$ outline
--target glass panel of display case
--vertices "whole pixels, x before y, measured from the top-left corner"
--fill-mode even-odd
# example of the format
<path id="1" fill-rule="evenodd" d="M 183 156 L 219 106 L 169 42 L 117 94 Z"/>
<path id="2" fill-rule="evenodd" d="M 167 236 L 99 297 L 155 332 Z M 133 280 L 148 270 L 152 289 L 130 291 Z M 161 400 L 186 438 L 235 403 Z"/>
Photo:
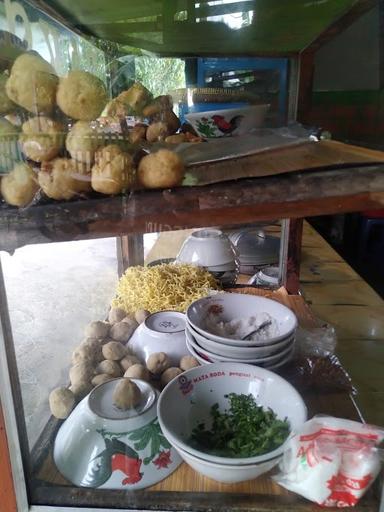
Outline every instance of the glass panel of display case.
<path id="1" fill-rule="evenodd" d="M 198 230 L 162 231 L 147 233 L 143 238 L 142 257 L 145 267 L 130 266 L 118 282 L 118 259 L 115 239 L 111 238 L 33 245 L 18 248 L 13 255 L 1 252 L 1 263 L 14 345 L 7 348 L 16 355 L 15 366 L 10 369 L 15 385 L 15 395 L 20 432 L 26 432 L 24 443 L 25 476 L 32 495 L 32 504 L 44 504 L 46 499 L 59 506 L 67 504 L 67 498 L 76 488 L 105 489 L 97 498 L 87 494 L 79 502 L 83 507 L 98 504 L 109 507 L 121 502 L 122 491 L 146 489 L 149 494 L 143 494 L 144 503 L 150 503 L 151 493 L 168 486 L 160 483 L 178 467 L 181 461 L 167 441 L 153 432 L 146 442 L 123 431 L 117 432 L 115 426 L 128 425 L 127 418 L 116 418 L 112 423 L 96 403 L 79 417 L 90 390 L 108 379 L 118 378 L 134 364 L 143 375 L 133 375 L 148 381 L 159 391 L 164 384 L 153 368 L 151 375 L 144 367 L 150 364 L 148 357 L 154 350 L 148 348 L 133 317 L 122 318 L 120 310 L 110 309 L 115 300 L 143 303 L 142 309 L 149 309 L 155 319 L 158 310 L 169 309 L 166 302 L 171 299 L 172 309 L 184 312 L 187 302 L 173 303 L 167 289 L 173 268 L 181 267 L 184 273 L 196 273 L 195 279 L 201 280 L 203 273 L 210 273 L 211 287 L 221 289 L 249 286 L 275 289 L 279 287 L 280 222 L 273 221 L 250 226 L 202 228 Z M 181 356 L 190 354 L 182 338 L 175 353 L 168 340 L 154 339 L 157 351 L 166 353 L 176 367 L 181 365 Z M 192 292 L 203 297 L 209 288 L 199 288 L 198 281 L 190 284 L 196 291 L 179 290 L 180 297 Z M 100 434 L 99 444 L 86 445 L 87 432 L 93 429 Z M 149 403 L 142 405 L 153 415 L 153 390 L 142 389 Z M 108 351 L 104 346 L 119 348 L 123 353 L 101 362 Z M 85 464 L 83 457 L 88 458 L 88 469 L 79 476 L 77 468 Z M 223 266 L 223 257 L 232 268 L 217 272 L 218 266 Z M 65 456 L 83 436 L 84 440 L 70 456 Z M 81 366 L 85 372 L 92 369 L 92 374 L 73 375 Z M 165 304 L 150 309 L 149 303 L 161 301 L 162 296 Z M 176 491 L 175 483 L 169 483 L 169 492 Z M 6 313 L 3 302 L 2 317 L 6 323 Z M 130 458 L 133 465 L 128 467 L 124 458 Z M 125 325 L 129 332 L 116 332 Z M 96 355 L 96 344 L 100 344 L 100 354 Z M 67 427 L 78 431 L 65 433 Z M 194 269 L 201 265 L 201 275 Z M 111 368 L 98 369 L 108 363 Z M 75 410 L 68 419 L 69 412 L 76 406 Z M 157 279 L 154 287 L 150 279 Z M 20 385 L 21 395 L 16 392 Z M 153 424 L 155 416 L 148 422 Z"/>

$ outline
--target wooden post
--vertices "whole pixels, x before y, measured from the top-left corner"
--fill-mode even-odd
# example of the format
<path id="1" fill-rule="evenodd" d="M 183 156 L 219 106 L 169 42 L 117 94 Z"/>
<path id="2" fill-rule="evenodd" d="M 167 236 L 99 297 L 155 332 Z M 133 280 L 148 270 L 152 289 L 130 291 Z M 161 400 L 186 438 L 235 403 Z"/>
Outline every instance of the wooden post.
<path id="1" fill-rule="evenodd" d="M 116 245 L 118 265 L 118 272 L 119 278 L 129 266 L 138 265 L 143 265 L 144 261 L 144 249 L 143 234 L 129 234 L 131 235 L 126 235 L 116 238 Z"/>
<path id="2" fill-rule="evenodd" d="M 10 461 L 8 444 L 3 413 L 2 412 L 1 403 L 0 406 L 0 464 L 1 474 L 0 497 L 0 510 L 6 512 L 17 512 L 17 506 Z"/>
<path id="3" fill-rule="evenodd" d="M 303 222 L 303 218 L 289 219 L 288 236 L 288 243 L 286 267 L 285 286 L 287 290 L 290 294 L 298 294 L 300 286 L 299 275 L 300 277 L 301 248 L 302 242 Z"/>

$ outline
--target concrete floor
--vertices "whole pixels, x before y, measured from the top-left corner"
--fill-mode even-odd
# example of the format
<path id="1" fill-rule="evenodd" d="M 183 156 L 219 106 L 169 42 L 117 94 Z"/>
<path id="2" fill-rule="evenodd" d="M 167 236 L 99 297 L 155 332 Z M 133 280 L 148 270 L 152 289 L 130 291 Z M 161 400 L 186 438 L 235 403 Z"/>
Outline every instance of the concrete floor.
<path id="1" fill-rule="evenodd" d="M 48 394 L 54 387 L 67 384 L 71 350 L 81 341 L 84 328 L 88 322 L 104 318 L 114 293 L 117 281 L 117 268 L 115 238 L 97 240 L 30 246 L 17 250 L 13 256 L 1 253 L 6 284 L 24 405 L 29 441 L 32 446 L 49 417 Z M 313 228 L 306 224 L 304 229 L 301 277 L 302 292 L 317 315 L 335 326 L 338 334 L 337 352 L 346 368 L 350 373 L 359 392 L 357 399 L 368 421 L 378 424 L 384 424 L 383 398 L 384 380 L 381 369 L 384 352 L 384 307 L 382 299 L 356 274 Z M 145 239 L 145 251 L 148 261 L 161 257 L 174 257 L 187 233 L 177 232 L 162 235 L 152 249 L 157 236 L 151 235 Z"/>
<path id="2" fill-rule="evenodd" d="M 68 242 L 28 246 L 17 250 L 13 256 L 5 253 L 1 253 L 19 373 L 29 441 L 33 445 L 49 417 L 48 394 L 54 387 L 68 384 L 68 369 L 71 351 L 81 341 L 84 329 L 87 323 L 93 320 L 105 318 L 108 307 L 113 296 L 117 281 L 117 268 L 115 238 L 88 241 Z"/>

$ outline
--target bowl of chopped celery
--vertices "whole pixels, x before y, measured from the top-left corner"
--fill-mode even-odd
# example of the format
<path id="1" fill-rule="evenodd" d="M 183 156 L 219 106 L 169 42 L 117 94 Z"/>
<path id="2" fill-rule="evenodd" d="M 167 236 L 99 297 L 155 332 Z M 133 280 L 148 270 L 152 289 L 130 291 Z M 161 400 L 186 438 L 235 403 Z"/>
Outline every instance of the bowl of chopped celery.
<path id="1" fill-rule="evenodd" d="M 280 456 L 291 434 L 299 429 L 306 420 L 307 414 L 305 403 L 295 388 L 284 379 L 269 370 L 248 364 L 230 363 L 214 363 L 189 370 L 173 380 L 162 391 L 158 404 L 158 416 L 160 425 L 164 435 L 172 445 L 193 456 L 206 461 L 226 465 L 246 465 L 262 463 Z"/>

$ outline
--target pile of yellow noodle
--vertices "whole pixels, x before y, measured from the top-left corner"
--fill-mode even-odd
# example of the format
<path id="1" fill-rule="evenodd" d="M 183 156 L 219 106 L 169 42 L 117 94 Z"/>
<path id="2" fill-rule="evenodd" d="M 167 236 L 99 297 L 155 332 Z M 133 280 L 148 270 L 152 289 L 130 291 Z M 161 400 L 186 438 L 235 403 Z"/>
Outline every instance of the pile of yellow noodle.
<path id="1" fill-rule="evenodd" d="M 135 266 L 128 268 L 118 283 L 116 297 L 112 302 L 112 306 L 122 308 L 128 313 L 132 313 L 140 309 L 145 309 L 152 313 L 157 311 L 166 310 L 185 311 L 192 302 L 207 295 L 210 291 L 219 289 L 218 284 L 210 273 L 201 268 L 187 264 L 163 264 L 150 267 Z"/>

